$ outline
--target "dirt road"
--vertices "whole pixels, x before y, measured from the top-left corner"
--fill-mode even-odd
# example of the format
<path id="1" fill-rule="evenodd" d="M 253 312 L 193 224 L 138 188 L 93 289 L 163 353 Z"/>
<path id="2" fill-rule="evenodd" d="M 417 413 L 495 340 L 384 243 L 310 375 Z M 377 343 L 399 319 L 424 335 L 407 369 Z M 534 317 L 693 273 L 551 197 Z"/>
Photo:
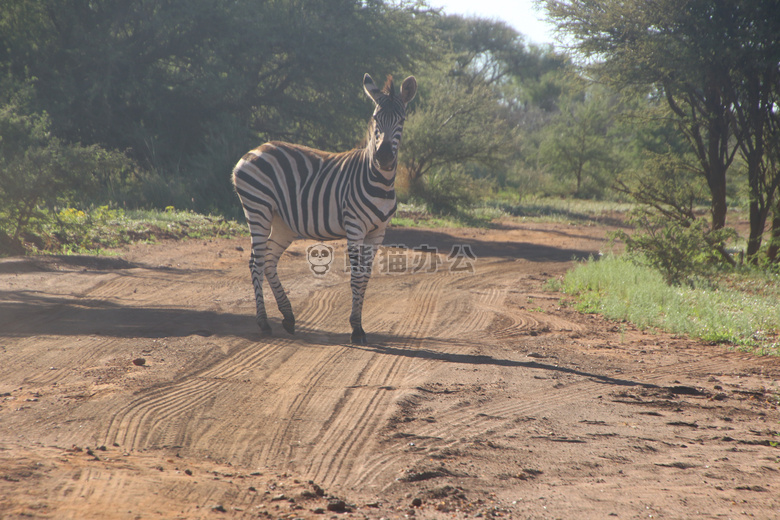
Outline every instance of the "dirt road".
<path id="1" fill-rule="evenodd" d="M 407 247 L 384 248 L 368 290 L 364 316 L 369 346 L 348 345 L 350 298 L 342 242 L 335 243 L 335 259 L 326 276 L 314 275 L 306 258 L 307 241 L 296 242 L 280 262 L 280 273 L 296 312 L 297 334 L 289 337 L 269 299 L 275 337 L 262 339 L 253 320 L 254 309 L 246 240 L 197 240 L 133 246 L 112 257 L 13 258 L 0 261 L 0 518 L 104 519 L 207 518 L 612 518 L 779 518 L 780 512 L 779 359 L 753 356 L 575 313 L 558 294 L 544 291 L 544 281 L 563 274 L 573 260 L 602 249 L 608 227 L 506 222 L 501 229 L 431 231 L 393 228 L 384 243 Z"/>

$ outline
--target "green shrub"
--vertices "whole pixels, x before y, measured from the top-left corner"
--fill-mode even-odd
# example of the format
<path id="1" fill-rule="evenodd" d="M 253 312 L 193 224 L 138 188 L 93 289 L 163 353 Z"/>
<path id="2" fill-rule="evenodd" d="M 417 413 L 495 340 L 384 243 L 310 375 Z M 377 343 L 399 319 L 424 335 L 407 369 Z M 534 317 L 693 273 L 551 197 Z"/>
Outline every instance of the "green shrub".
<path id="1" fill-rule="evenodd" d="M 85 207 L 95 201 L 118 195 L 134 176 L 135 166 L 123 154 L 104 150 L 100 147 L 66 143 L 51 134 L 49 118 L 46 113 L 28 113 L 14 103 L 0 107 L 0 242 L 5 252 L 18 252 L 24 240 L 40 237 L 45 226 L 57 221 L 64 232 L 67 227 L 76 225 L 76 215 L 65 213 L 61 220 L 59 208 L 77 206 Z"/>
<path id="2" fill-rule="evenodd" d="M 426 205 L 429 212 L 438 215 L 456 215 L 461 214 L 470 209 L 486 196 L 490 190 L 490 181 L 483 179 L 477 179 L 464 172 L 462 168 L 456 167 L 454 168 L 441 168 L 433 170 L 420 179 L 410 185 L 410 198 L 415 199 L 421 199 Z"/>
<path id="3" fill-rule="evenodd" d="M 721 251 L 725 242 L 736 235 L 732 229 L 711 230 L 706 222 L 701 219 L 691 220 L 671 219 L 666 216 L 653 213 L 644 208 L 631 213 L 628 222 L 637 229 L 632 235 L 620 230 L 614 233 L 614 237 L 624 242 L 628 253 L 634 261 L 648 264 L 660 272 L 667 284 L 671 285 L 692 284 L 696 278 L 706 276 L 722 261 Z"/>

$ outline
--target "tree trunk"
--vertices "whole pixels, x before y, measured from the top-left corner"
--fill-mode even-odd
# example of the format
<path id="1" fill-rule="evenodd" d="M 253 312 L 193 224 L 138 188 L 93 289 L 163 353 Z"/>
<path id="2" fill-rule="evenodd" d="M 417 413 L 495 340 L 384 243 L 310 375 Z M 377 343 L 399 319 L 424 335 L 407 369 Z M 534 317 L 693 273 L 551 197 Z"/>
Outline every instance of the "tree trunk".
<path id="1" fill-rule="evenodd" d="M 711 195 L 711 223 L 713 231 L 725 228 L 727 210 L 726 193 L 726 171 L 728 166 L 721 163 L 714 165 L 709 172 L 707 179 Z M 735 267 L 736 262 L 728 252 L 723 244 L 719 244 L 714 247 L 726 262 Z"/>
<path id="2" fill-rule="evenodd" d="M 583 165 L 579 164 L 575 174 L 576 174 L 576 189 L 575 196 L 578 197 L 580 196 L 582 177 Z"/>
<path id="3" fill-rule="evenodd" d="M 711 197 L 711 222 L 713 231 L 725 228 L 727 211 L 726 192 L 726 167 L 721 164 L 712 164 L 711 169 L 708 173 L 707 179 Z"/>
<path id="4" fill-rule="evenodd" d="M 780 255 L 777 254 L 780 252 L 780 196 L 775 203 L 775 206 L 773 212 L 772 227 L 771 238 L 768 249 L 768 257 L 771 263 L 780 263 Z"/>
<path id="5" fill-rule="evenodd" d="M 762 210 L 758 201 L 751 200 L 749 208 L 749 216 L 750 220 L 749 225 L 750 230 L 747 245 L 746 255 L 750 263 L 755 264 L 758 262 L 757 255 L 760 249 L 767 216 L 766 212 Z"/>

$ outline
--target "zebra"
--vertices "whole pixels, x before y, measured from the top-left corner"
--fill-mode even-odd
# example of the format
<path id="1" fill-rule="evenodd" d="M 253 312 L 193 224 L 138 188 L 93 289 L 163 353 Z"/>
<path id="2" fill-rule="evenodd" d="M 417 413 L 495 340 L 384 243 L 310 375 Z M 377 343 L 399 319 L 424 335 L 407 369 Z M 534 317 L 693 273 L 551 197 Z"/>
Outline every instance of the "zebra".
<path id="1" fill-rule="evenodd" d="M 256 302 L 256 322 L 265 336 L 272 332 L 266 313 L 263 296 L 263 272 L 272 290 L 283 318 L 282 327 L 292 335 L 295 331 L 295 320 L 291 305 L 277 274 L 278 259 L 296 237 L 325 241 L 346 238 L 351 276 L 352 308 L 349 321 L 352 328 L 351 343 L 359 345 L 366 345 L 366 335 L 362 326 L 362 309 L 366 287 L 370 278 L 376 247 L 382 243 L 387 225 L 397 208 L 394 186 L 397 164 L 397 156 L 408 104 L 416 96 L 417 82 L 413 75 L 402 81 L 400 92 L 396 92 L 390 75 L 382 89 L 378 88 L 368 73 L 363 78 L 364 91 L 376 103 L 364 147 L 340 153 L 331 153 L 299 145 L 276 141 L 266 143 L 250 151 L 239 160 L 232 173 L 232 181 L 241 202 L 251 235 L 251 252 L 249 264 Z"/>

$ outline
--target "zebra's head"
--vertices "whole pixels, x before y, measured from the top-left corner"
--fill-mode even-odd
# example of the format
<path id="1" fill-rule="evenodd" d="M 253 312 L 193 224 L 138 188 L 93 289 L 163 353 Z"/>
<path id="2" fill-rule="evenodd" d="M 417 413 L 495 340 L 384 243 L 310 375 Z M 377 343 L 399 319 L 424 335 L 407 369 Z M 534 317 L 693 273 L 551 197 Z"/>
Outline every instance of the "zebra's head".
<path id="1" fill-rule="evenodd" d="M 406 114 L 406 106 L 415 96 L 417 89 L 417 83 L 413 76 L 407 77 L 403 82 L 399 93 L 395 92 L 392 77 L 388 76 L 385 86 L 381 89 L 377 87 L 369 74 L 365 74 L 363 81 L 365 92 L 376 104 L 371 125 L 368 145 L 373 164 L 381 171 L 394 173 L 397 165 L 397 156 Z"/>

